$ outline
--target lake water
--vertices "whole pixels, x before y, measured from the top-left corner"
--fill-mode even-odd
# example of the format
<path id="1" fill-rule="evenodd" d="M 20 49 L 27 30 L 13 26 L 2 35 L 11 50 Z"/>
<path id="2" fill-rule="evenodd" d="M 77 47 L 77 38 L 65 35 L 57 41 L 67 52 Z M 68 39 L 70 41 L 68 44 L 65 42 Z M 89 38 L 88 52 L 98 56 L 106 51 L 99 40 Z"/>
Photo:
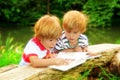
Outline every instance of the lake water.
<path id="1" fill-rule="evenodd" d="M 94 44 L 107 43 L 119 43 L 120 45 L 120 27 L 112 27 L 110 28 L 88 28 L 85 34 L 88 36 L 89 42 L 90 44 Z M 13 43 L 17 43 L 15 42 L 26 44 L 31 37 L 32 37 L 34 33 L 33 32 L 33 28 L 31 27 L 19 27 L 11 28 L 3 27 L 5 28 L 1 27 L 0 28 L 0 33 L 2 36 L 3 43 L 5 41 L 8 36 L 9 33 L 10 35 L 10 36 L 14 38 L 14 39 Z"/>
<path id="2" fill-rule="evenodd" d="M 90 44 L 94 44 L 107 43 L 119 43 L 120 45 L 120 27 L 112 27 L 110 28 L 92 28 L 88 29 L 86 35 L 88 36 Z"/>

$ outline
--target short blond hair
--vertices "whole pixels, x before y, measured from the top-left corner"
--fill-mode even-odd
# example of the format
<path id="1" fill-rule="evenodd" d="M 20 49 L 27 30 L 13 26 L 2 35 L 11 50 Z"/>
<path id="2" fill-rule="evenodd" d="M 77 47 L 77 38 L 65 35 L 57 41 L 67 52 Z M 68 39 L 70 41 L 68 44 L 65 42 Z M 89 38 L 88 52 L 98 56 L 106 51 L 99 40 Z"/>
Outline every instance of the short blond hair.
<path id="1" fill-rule="evenodd" d="M 41 17 L 36 23 L 34 27 L 35 36 L 34 34 L 34 36 L 40 39 L 56 39 L 60 37 L 61 35 L 62 29 L 60 25 L 60 21 L 59 21 L 58 17 L 51 15 L 45 15 Z"/>
<path id="2" fill-rule="evenodd" d="M 109 68 L 112 73 L 120 76 L 120 51 L 114 55 L 110 63 L 110 67 Z"/>
<path id="3" fill-rule="evenodd" d="M 81 32 L 82 33 L 86 31 L 87 21 L 87 16 L 81 12 L 80 12 L 76 10 L 71 10 L 67 12 L 66 12 L 63 18 L 63 26 L 62 24 L 63 29 L 67 30 L 68 31 L 72 31 L 70 30 L 75 29 Z"/>

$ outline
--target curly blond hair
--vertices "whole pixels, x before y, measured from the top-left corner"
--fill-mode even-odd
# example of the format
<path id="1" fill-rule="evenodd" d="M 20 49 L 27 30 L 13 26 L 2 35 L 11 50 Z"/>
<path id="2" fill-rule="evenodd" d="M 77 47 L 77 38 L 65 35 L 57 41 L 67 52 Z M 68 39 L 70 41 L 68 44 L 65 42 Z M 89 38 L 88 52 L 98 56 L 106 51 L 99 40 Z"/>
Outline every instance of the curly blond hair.
<path id="1" fill-rule="evenodd" d="M 71 10 L 67 12 L 66 12 L 64 16 L 63 17 L 63 26 L 62 24 L 63 29 L 67 30 L 68 31 L 72 31 L 70 30 L 76 29 L 76 30 L 81 32 L 82 33 L 86 31 L 87 22 L 88 18 L 86 15 L 79 11 L 75 10 Z"/>
<path id="2" fill-rule="evenodd" d="M 58 17 L 51 15 L 45 15 L 41 17 L 36 23 L 34 27 L 35 36 L 34 34 L 34 36 L 40 39 L 56 39 L 60 37 L 61 35 L 62 29 L 60 25 L 60 21 L 59 21 Z"/>

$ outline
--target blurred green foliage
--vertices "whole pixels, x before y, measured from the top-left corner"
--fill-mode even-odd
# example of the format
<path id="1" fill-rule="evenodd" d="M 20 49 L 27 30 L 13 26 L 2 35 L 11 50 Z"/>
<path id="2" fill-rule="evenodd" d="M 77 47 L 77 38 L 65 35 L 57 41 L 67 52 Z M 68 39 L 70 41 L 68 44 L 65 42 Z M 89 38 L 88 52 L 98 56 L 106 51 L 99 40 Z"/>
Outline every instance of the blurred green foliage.
<path id="1" fill-rule="evenodd" d="M 0 21 L 3 25 L 3 23 L 18 24 L 29 25 L 34 24 L 35 21 L 40 17 L 45 14 L 52 14 L 56 15 L 60 18 L 62 18 L 62 17 L 66 11 L 74 9 L 85 12 L 89 17 L 89 26 L 96 27 L 101 26 L 99 27 L 109 26 L 111 25 L 111 21 L 114 15 L 120 16 L 120 1 L 118 0 L 21 0 L 23 1 L 17 0 L 0 0 Z"/>
<path id="2" fill-rule="evenodd" d="M 23 44 L 17 44 L 19 43 L 14 44 L 12 43 L 14 39 L 11 37 L 10 38 L 10 34 L 8 37 L 5 42 L 5 44 L 3 44 L 2 37 L 0 33 L 0 67 L 11 64 L 18 64 L 21 58 L 23 48 Z"/>

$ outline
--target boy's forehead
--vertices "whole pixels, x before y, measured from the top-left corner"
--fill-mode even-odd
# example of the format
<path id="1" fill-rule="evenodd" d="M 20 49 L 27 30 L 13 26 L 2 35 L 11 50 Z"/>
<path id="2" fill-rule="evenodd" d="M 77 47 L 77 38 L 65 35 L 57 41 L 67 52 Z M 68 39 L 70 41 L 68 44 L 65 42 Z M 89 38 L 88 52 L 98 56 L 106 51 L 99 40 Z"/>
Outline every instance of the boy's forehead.
<path id="1" fill-rule="evenodd" d="M 72 32 L 79 32 L 79 29 L 75 28 L 72 28 L 65 31 Z"/>

